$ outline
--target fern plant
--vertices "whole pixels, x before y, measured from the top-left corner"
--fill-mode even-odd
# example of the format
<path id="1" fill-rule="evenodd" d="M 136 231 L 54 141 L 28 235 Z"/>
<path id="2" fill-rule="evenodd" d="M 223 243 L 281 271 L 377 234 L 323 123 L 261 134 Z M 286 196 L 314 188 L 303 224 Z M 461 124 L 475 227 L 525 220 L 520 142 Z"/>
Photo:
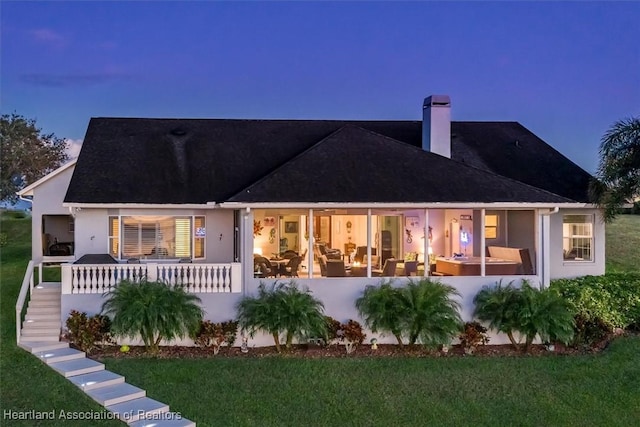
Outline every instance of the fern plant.
<path id="1" fill-rule="evenodd" d="M 159 350 L 159 345 L 162 340 L 170 340 L 180 337 L 192 336 L 197 332 L 204 313 L 200 305 L 201 300 L 193 294 L 189 294 L 179 287 L 174 288 L 162 282 L 142 280 L 138 282 L 124 280 L 107 295 L 107 300 L 102 307 L 103 312 L 112 318 L 111 330 L 114 335 L 133 338 L 141 337 L 148 352 L 156 354 Z"/>
<path id="2" fill-rule="evenodd" d="M 492 287 L 485 287 L 474 297 L 475 309 L 475 316 L 482 321 L 488 322 L 490 328 L 500 332 L 506 333 L 515 349 L 519 349 L 521 345 L 514 335 L 517 331 L 524 339 L 524 351 L 528 351 L 531 344 L 538 335 L 543 342 L 558 341 L 567 344 L 573 337 L 573 329 L 574 325 L 573 314 L 569 303 L 556 292 L 550 289 L 541 289 L 531 286 L 528 281 L 523 281 L 522 286 L 517 288 L 510 283 L 504 287 L 501 282 Z"/>
<path id="3" fill-rule="evenodd" d="M 506 285 L 499 281 L 496 285 L 483 287 L 474 298 L 475 310 L 473 315 L 480 320 L 488 323 L 489 328 L 506 334 L 514 347 L 518 348 L 518 342 L 515 338 L 514 334 L 518 329 L 520 321 L 519 317 L 520 315 L 522 301 L 518 289 L 514 287 L 512 282 Z"/>
<path id="4" fill-rule="evenodd" d="M 361 297 L 356 300 L 355 305 L 366 326 L 373 332 L 391 333 L 395 336 L 400 346 L 403 346 L 403 329 L 404 313 L 405 307 L 403 303 L 402 292 L 400 288 L 393 287 L 390 281 L 383 281 L 377 286 L 367 285 Z"/>
<path id="5" fill-rule="evenodd" d="M 408 285 L 401 290 L 401 296 L 404 308 L 403 324 L 409 339 L 409 344 L 414 344 L 419 340 L 425 347 L 434 348 L 448 343 L 460 332 L 462 321 L 459 313 L 460 305 L 453 297 L 461 295 L 452 287 L 426 278 L 418 281 L 410 281 Z"/>
<path id="6" fill-rule="evenodd" d="M 257 296 L 253 297 L 249 296 L 242 298 L 237 305 L 237 318 L 241 329 L 247 331 L 252 338 L 258 330 L 272 334 L 277 351 L 281 353 L 280 333 L 285 335 L 285 348 L 290 349 L 294 337 L 302 339 L 315 334 L 326 334 L 327 324 L 324 315 L 324 306 L 321 301 L 313 297 L 311 291 L 307 288 L 300 290 L 294 281 L 281 283 L 275 282 L 269 286 L 264 283 L 260 283 Z"/>

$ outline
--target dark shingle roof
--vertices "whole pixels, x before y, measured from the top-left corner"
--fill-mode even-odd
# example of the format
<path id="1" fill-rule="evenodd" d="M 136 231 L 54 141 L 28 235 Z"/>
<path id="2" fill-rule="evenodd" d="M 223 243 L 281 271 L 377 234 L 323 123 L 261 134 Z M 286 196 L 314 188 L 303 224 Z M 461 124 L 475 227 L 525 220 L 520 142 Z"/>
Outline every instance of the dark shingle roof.
<path id="1" fill-rule="evenodd" d="M 66 197 L 65 202 L 92 203 L 140 203 L 167 204 L 222 202 L 228 200 L 286 164 L 344 126 L 353 125 L 396 140 L 384 139 L 396 152 L 398 141 L 421 147 L 422 124 L 418 121 L 257 120 L 193 119 L 93 118 L 90 122 Z M 470 165 L 521 181 L 571 199 L 585 201 L 576 195 L 586 194 L 588 174 L 517 123 L 486 123 L 452 122 L 452 157 Z M 340 169 L 346 166 L 334 159 L 329 159 L 317 170 L 305 168 L 321 184 L 323 176 L 349 175 Z M 413 159 L 396 158 L 397 164 L 378 173 L 392 173 Z M 366 136 L 361 132 L 351 131 L 351 138 L 363 138 L 375 144 L 380 142 L 379 137 Z M 312 185 L 307 192 L 316 202 L 323 193 L 319 185 Z M 413 177 L 429 176 L 428 168 L 421 164 L 413 173 Z M 284 189 L 272 187 L 270 200 L 276 200 Z M 378 157 L 387 157 L 386 148 L 378 145 L 375 151 Z M 346 139 L 344 134 L 338 137 L 347 145 L 361 143 Z M 515 137 L 520 143 L 519 151 L 509 145 Z M 362 151 L 374 153 L 371 147 L 361 147 Z M 432 162 L 437 156 L 429 155 L 424 161 Z M 455 180 L 454 171 L 449 171 L 449 179 Z"/>
<path id="2" fill-rule="evenodd" d="M 449 159 L 361 128 L 349 125 L 345 126 L 255 184 L 229 199 L 238 202 L 377 202 L 381 203 L 422 202 L 540 202 L 559 203 L 571 201 L 562 197 Z"/>

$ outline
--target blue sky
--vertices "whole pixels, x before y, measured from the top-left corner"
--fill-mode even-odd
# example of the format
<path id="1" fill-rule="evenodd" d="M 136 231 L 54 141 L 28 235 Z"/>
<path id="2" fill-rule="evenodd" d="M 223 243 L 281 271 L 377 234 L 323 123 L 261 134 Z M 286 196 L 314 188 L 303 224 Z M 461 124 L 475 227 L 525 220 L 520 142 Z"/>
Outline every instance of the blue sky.
<path id="1" fill-rule="evenodd" d="M 590 172 L 596 171 L 599 138 L 616 119 L 640 115 L 640 2 L 140 2 L 2 2 L 1 6 L 1 113 L 15 112 L 34 119 L 44 131 L 81 142 L 90 117 L 109 116 L 142 117 L 358 119 L 421 119 L 422 98 L 431 94 L 450 94 L 453 120 L 484 121 L 518 121 Z"/>

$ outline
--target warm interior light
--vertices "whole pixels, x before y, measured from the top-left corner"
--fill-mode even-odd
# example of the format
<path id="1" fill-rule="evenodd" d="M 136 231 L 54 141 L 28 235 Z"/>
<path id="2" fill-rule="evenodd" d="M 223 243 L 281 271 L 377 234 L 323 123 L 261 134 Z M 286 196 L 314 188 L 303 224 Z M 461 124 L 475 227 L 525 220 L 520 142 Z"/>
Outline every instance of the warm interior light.
<path id="1" fill-rule="evenodd" d="M 253 252 L 255 255 L 259 255 L 262 256 L 263 254 L 262 249 L 260 248 L 254 248 Z"/>

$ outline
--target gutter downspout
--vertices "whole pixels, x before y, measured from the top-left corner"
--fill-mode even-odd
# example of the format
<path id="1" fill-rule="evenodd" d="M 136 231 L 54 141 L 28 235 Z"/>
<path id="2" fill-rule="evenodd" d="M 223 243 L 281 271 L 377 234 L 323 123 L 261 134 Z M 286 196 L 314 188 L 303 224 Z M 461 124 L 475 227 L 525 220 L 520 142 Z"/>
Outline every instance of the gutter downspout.
<path id="1" fill-rule="evenodd" d="M 556 206 L 551 210 L 547 212 L 540 212 L 540 216 L 542 217 L 541 226 L 541 234 L 542 242 L 541 246 L 542 258 L 542 279 L 541 288 L 548 288 L 550 285 L 550 261 L 551 263 L 550 255 L 550 216 L 558 213 L 560 208 Z"/>

